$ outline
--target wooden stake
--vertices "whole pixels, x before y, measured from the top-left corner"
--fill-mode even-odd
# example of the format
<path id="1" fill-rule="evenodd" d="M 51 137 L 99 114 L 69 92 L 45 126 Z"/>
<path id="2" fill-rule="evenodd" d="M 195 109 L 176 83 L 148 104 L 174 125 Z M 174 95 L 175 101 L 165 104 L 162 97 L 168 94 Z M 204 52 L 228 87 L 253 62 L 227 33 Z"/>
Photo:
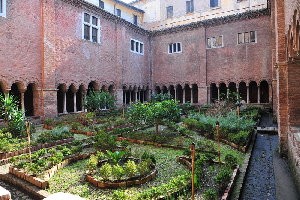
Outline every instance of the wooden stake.
<path id="1" fill-rule="evenodd" d="M 28 147 L 30 159 L 30 163 L 32 163 L 31 153 L 30 142 L 30 123 L 29 122 L 25 122 L 26 124 L 26 129 L 28 137 Z"/>
<path id="2" fill-rule="evenodd" d="M 219 165 L 221 163 L 220 158 L 220 140 L 219 127 L 219 123 L 220 122 L 216 121 L 216 130 L 218 137 L 218 155 Z"/>
<path id="3" fill-rule="evenodd" d="M 194 200 L 195 189 L 194 186 L 194 173 L 195 161 L 194 163 L 195 159 L 195 143 L 191 143 L 190 148 L 191 152 L 192 164 L 192 200 Z"/>

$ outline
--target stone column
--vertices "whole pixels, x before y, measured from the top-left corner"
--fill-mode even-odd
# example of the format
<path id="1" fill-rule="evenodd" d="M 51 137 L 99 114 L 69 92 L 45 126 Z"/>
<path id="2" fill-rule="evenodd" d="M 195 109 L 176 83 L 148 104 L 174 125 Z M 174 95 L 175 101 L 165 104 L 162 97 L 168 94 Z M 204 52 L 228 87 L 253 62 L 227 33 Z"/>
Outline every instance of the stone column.
<path id="1" fill-rule="evenodd" d="M 220 103 L 220 87 L 217 87 L 218 93 L 218 100 Z"/>
<path id="2" fill-rule="evenodd" d="M 193 101 L 193 85 L 191 88 L 191 104 L 195 103 Z"/>
<path id="3" fill-rule="evenodd" d="M 181 103 L 185 103 L 186 101 L 185 96 L 186 96 L 185 92 L 185 88 L 182 89 L 183 94 L 181 95 L 183 95 L 182 100 L 183 98 L 183 102 Z"/>
<path id="4" fill-rule="evenodd" d="M 74 104 L 73 102 L 74 105 L 74 109 L 73 107 L 74 112 L 77 112 L 77 104 L 76 95 L 78 91 L 78 90 L 74 92 L 73 94 L 73 98 Z"/>
<path id="5" fill-rule="evenodd" d="M 67 113 L 66 104 L 66 92 L 68 91 L 63 91 L 63 113 Z"/>
<path id="6" fill-rule="evenodd" d="M 20 97 L 21 109 L 25 116 L 25 109 L 24 98 L 24 94 L 26 90 L 27 89 L 23 89 L 19 90 L 20 92 Z"/>
<path id="7" fill-rule="evenodd" d="M 247 87 L 247 104 L 251 103 L 249 101 L 249 86 L 245 86 Z"/>
<path id="8" fill-rule="evenodd" d="M 257 98 L 257 102 L 260 103 L 260 85 L 258 85 L 258 91 Z"/>

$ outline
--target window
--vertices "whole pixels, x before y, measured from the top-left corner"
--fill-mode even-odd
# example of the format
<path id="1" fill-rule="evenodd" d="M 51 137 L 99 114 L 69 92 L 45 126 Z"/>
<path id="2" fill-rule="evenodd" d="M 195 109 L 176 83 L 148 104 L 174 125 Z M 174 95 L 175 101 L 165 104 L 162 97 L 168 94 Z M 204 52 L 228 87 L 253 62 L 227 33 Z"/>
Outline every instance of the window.
<path id="1" fill-rule="evenodd" d="M 219 5 L 218 4 L 218 0 L 210 0 L 210 7 L 218 7 Z"/>
<path id="2" fill-rule="evenodd" d="M 133 24 L 137 25 L 137 15 L 133 15 Z"/>
<path id="3" fill-rule="evenodd" d="M 168 53 L 170 54 L 183 52 L 182 51 L 181 43 L 173 43 L 169 44 Z"/>
<path id="4" fill-rule="evenodd" d="M 186 1 L 186 13 L 190 13 L 194 12 L 194 5 L 193 0 L 189 1 Z"/>
<path id="5" fill-rule="evenodd" d="M 242 0 L 237 0 L 237 2 L 240 2 L 244 0 Z"/>
<path id="6" fill-rule="evenodd" d="M 121 17 L 121 9 L 116 9 L 117 15 L 117 16 Z"/>
<path id="7" fill-rule="evenodd" d="M 141 42 L 137 40 L 131 39 L 131 46 L 130 48 L 131 52 L 137 53 L 138 54 L 142 54 L 143 56 L 144 52 L 144 44 Z"/>
<path id="8" fill-rule="evenodd" d="M 100 41 L 100 25 L 99 18 L 91 15 L 87 13 L 84 13 L 83 31 L 83 39 L 87 40 L 97 43 L 101 42 Z"/>
<path id="9" fill-rule="evenodd" d="M 168 8 L 167 6 L 167 18 L 169 18 L 173 17 L 173 6 L 169 6 Z"/>
<path id="10" fill-rule="evenodd" d="M 0 0 L 0 17 L 6 17 L 6 0 Z"/>
<path id="11" fill-rule="evenodd" d="M 219 37 L 215 37 L 207 38 L 207 48 L 218 48 L 223 47 L 223 36 L 217 36 Z"/>
<path id="12" fill-rule="evenodd" d="M 103 9 L 104 9 L 104 2 L 101 0 L 99 0 L 99 7 Z"/>
<path id="13" fill-rule="evenodd" d="M 255 43 L 256 41 L 256 32 L 254 31 L 250 31 L 248 32 L 238 33 L 238 44 L 249 43 Z"/>

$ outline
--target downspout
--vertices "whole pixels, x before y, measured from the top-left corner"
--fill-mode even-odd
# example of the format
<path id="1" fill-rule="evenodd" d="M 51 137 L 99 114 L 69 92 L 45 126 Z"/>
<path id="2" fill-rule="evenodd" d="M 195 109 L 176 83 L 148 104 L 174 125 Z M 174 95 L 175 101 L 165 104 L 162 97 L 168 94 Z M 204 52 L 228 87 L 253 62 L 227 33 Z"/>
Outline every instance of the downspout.
<path id="1" fill-rule="evenodd" d="M 205 37 L 204 35 L 205 39 L 204 37 L 205 45 L 205 64 L 206 72 L 205 76 L 206 74 L 205 81 L 205 86 L 207 89 L 206 93 L 207 101 L 206 103 L 208 103 L 206 104 L 210 103 L 210 96 L 208 96 L 208 93 L 210 94 L 211 96 L 210 92 L 208 92 L 208 89 L 209 88 L 210 89 L 207 84 L 208 84 L 207 81 L 208 74 L 207 71 L 208 66 L 207 65 L 207 55 L 206 40 L 207 36 L 206 35 L 206 28 L 208 27 L 204 26 L 205 32 Z"/>
<path id="2" fill-rule="evenodd" d="M 42 20 L 41 27 L 41 34 L 42 38 L 41 45 L 41 80 L 41 114 L 40 112 L 43 121 L 45 116 L 45 110 L 44 112 L 45 107 L 44 102 L 45 101 L 44 94 L 43 89 L 44 91 L 45 80 L 45 76 L 44 72 L 45 68 L 45 42 L 45 35 L 44 30 L 45 32 L 44 15 L 44 0 L 41 0 L 41 22 Z"/>
<path id="3" fill-rule="evenodd" d="M 151 95 L 147 98 L 150 98 L 146 101 L 149 101 L 153 91 L 153 71 L 152 67 L 153 63 L 152 46 L 152 36 L 150 32 L 149 41 L 149 55 L 150 59 L 149 57 L 150 61 L 149 66 L 150 78 L 149 76 L 150 82 L 151 94 L 148 95 Z"/>

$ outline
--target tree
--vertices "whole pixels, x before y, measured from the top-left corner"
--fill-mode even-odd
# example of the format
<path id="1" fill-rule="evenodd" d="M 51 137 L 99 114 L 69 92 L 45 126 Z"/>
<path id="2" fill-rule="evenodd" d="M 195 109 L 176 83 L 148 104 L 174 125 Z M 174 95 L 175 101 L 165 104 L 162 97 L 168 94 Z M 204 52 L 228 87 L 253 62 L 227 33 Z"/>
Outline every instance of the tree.
<path id="1" fill-rule="evenodd" d="M 165 100 L 161 102 L 145 103 L 137 103 L 132 106 L 128 111 L 129 113 L 129 121 L 135 125 L 140 124 L 142 120 L 143 121 L 148 124 L 155 124 L 156 128 L 156 135 L 158 135 L 158 125 L 165 120 L 171 121 L 173 122 L 177 122 L 180 120 L 181 116 L 181 110 L 178 106 L 178 102 L 174 100 Z"/>
<path id="2" fill-rule="evenodd" d="M 86 98 L 86 108 L 90 111 L 98 111 L 102 109 L 114 109 L 115 107 L 116 97 L 108 92 L 102 92 L 92 91 Z"/>
<path id="3" fill-rule="evenodd" d="M 11 132 L 14 137 L 19 136 L 25 131 L 25 118 L 24 113 L 23 111 L 18 109 L 18 101 L 11 95 L 0 95 L 0 109 L 1 117 L 3 118 L 9 132 Z"/>

